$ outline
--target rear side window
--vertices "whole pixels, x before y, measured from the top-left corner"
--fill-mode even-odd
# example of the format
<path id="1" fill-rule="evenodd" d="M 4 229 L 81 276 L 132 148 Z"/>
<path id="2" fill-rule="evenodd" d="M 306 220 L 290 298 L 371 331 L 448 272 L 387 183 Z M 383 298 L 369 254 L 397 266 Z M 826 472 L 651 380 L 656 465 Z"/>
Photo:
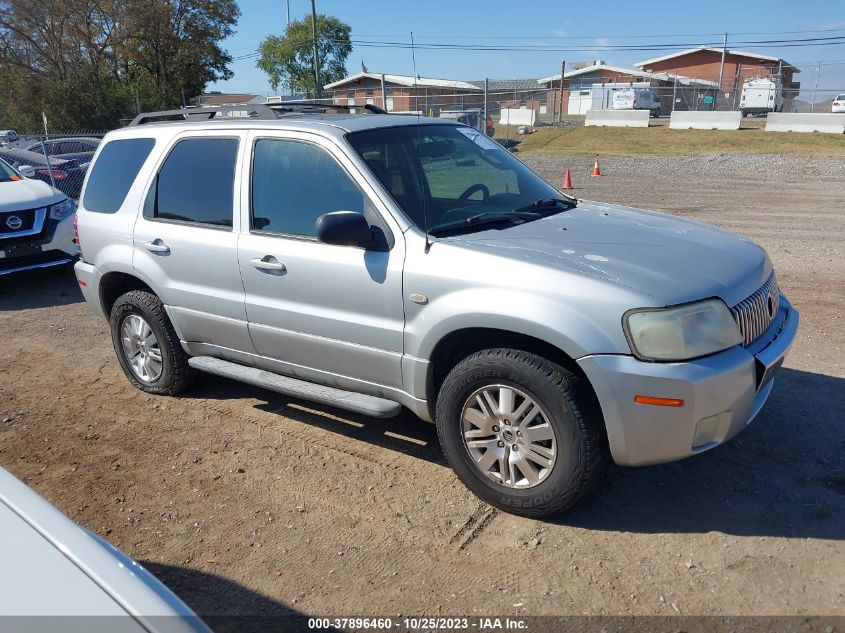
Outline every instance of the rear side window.
<path id="1" fill-rule="evenodd" d="M 234 178 L 239 140 L 230 138 L 193 138 L 179 141 L 170 152 L 156 177 L 145 202 L 144 214 L 147 218 L 232 228 Z"/>
<path id="2" fill-rule="evenodd" d="M 92 168 L 83 200 L 83 208 L 88 211 L 103 213 L 115 213 L 121 207 L 132 184 L 155 144 L 155 140 L 150 138 L 112 140 L 104 146 Z"/>

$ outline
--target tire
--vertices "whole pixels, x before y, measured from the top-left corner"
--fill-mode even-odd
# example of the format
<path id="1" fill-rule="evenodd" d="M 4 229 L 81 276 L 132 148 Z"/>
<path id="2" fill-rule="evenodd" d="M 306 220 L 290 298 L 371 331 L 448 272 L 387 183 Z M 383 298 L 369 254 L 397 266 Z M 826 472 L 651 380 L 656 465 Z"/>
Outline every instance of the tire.
<path id="1" fill-rule="evenodd" d="M 134 290 L 121 295 L 112 307 L 110 321 L 113 345 L 122 369 L 131 383 L 137 388 L 145 392 L 160 395 L 176 395 L 186 389 L 195 381 L 196 373 L 188 364 L 188 357 L 182 348 L 177 335 L 169 319 L 159 298 L 150 292 L 139 290 Z M 160 360 L 149 363 L 138 362 L 139 365 L 145 365 L 149 374 L 146 380 L 134 369 L 124 341 L 126 332 L 124 326 L 135 331 L 129 326 L 139 323 L 139 318 L 145 323 L 156 342 Z M 152 353 L 157 347 L 150 345 L 148 349 L 150 360 L 156 356 Z M 150 340 L 149 336 L 143 337 L 145 347 Z"/>
<path id="2" fill-rule="evenodd" d="M 572 507 L 595 482 L 606 461 L 607 449 L 602 417 L 594 396 L 582 378 L 563 367 L 531 353 L 510 349 L 487 349 L 471 355 L 456 365 L 445 379 L 438 396 L 435 417 L 439 441 L 449 463 L 461 481 L 482 500 L 506 512 L 534 518 L 550 516 Z M 474 437 L 491 437 L 489 431 L 497 427 L 483 428 L 491 416 L 484 416 L 482 426 L 469 424 L 468 419 L 479 420 L 479 411 L 485 411 L 481 401 L 473 400 L 486 387 L 500 391 L 497 405 L 503 400 L 502 389 L 514 391 L 515 395 L 509 397 L 512 410 L 520 411 L 516 404 L 530 397 L 541 411 L 530 422 L 518 422 L 519 418 L 502 422 L 492 444 L 489 439 L 465 440 L 464 432 L 469 428 Z M 519 465 L 507 475 L 508 482 L 500 482 L 503 462 L 498 459 L 491 472 L 484 468 L 493 458 L 484 458 L 488 450 L 507 455 L 507 460 L 524 460 L 542 448 L 545 456 L 554 451 L 554 460 L 549 467 L 536 469 L 534 484 Z M 525 430 L 515 452 L 506 444 L 514 434 L 506 435 L 506 430 L 516 428 Z M 545 437 L 550 432 L 538 419 L 547 421 L 553 432 L 553 440 L 527 445 L 528 435 Z M 534 461 L 527 466 L 529 471 L 540 464 Z M 485 444 L 490 447 L 481 452 L 479 444 Z M 487 396 L 482 392 L 481 399 L 485 402 Z M 469 412 L 478 402 L 478 408 Z"/>

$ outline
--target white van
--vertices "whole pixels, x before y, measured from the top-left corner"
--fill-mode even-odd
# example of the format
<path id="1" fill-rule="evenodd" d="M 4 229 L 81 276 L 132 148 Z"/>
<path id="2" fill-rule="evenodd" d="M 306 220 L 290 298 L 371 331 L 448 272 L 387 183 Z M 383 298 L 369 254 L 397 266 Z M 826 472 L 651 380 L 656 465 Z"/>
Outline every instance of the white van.
<path id="1" fill-rule="evenodd" d="M 660 116 L 660 102 L 658 97 L 651 89 L 641 88 L 633 88 L 615 91 L 613 95 L 612 110 L 650 110 L 651 116 L 656 117 Z"/>
<path id="2" fill-rule="evenodd" d="M 779 112 L 783 110 L 783 88 L 781 82 L 763 78 L 755 78 L 744 81 L 740 102 L 740 110 L 744 116 L 763 114 L 770 112 Z"/>

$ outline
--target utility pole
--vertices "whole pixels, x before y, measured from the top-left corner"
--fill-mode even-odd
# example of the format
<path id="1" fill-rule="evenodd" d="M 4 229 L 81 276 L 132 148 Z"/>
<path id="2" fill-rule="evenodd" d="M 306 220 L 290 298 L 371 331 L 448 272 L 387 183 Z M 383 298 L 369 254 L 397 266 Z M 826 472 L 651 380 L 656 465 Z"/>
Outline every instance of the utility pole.
<path id="1" fill-rule="evenodd" d="M 315 0 L 311 0 L 312 16 L 313 57 L 315 82 L 315 92 L 316 98 L 320 99 L 321 93 L 318 52 L 317 29 L 317 17 L 315 4 Z"/>
<path id="2" fill-rule="evenodd" d="M 717 94 L 714 100 L 713 109 L 715 110 L 719 95 L 722 91 L 722 86 L 724 67 L 727 47 L 728 39 L 728 35 L 727 31 L 724 35 L 723 45 L 721 58 L 719 76 Z"/>
<path id="3" fill-rule="evenodd" d="M 290 0 L 286 0 L 286 7 L 287 27 L 291 26 L 290 25 Z"/>
<path id="4" fill-rule="evenodd" d="M 565 60 L 562 60 L 561 65 L 561 77 L 559 89 L 560 89 L 559 103 L 558 122 L 562 122 L 563 109 L 564 105 L 563 92 L 563 87 L 565 68 Z"/>

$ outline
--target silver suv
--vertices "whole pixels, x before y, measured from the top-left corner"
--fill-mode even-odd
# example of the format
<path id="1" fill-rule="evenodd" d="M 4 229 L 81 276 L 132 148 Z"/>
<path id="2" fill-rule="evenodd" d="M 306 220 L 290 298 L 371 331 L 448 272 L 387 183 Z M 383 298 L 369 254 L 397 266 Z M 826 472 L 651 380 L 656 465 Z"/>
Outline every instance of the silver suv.
<path id="1" fill-rule="evenodd" d="M 545 516 L 571 506 L 594 481 L 607 454 L 619 465 L 643 465 L 680 459 L 711 449 L 741 431 L 760 411 L 798 326 L 798 314 L 779 290 L 769 257 L 761 247 L 735 234 L 665 214 L 568 198 L 476 129 L 443 120 L 390 115 L 326 115 L 286 111 L 278 116 L 230 117 L 138 124 L 110 133 L 100 145 L 85 184 L 77 219 L 82 258 L 75 268 L 89 306 L 110 321 L 114 348 L 128 379 L 143 392 L 174 395 L 187 388 L 199 372 L 208 372 L 369 416 L 394 416 L 404 407 L 436 425 L 443 450 L 459 478 L 484 501 L 518 515 Z"/>

